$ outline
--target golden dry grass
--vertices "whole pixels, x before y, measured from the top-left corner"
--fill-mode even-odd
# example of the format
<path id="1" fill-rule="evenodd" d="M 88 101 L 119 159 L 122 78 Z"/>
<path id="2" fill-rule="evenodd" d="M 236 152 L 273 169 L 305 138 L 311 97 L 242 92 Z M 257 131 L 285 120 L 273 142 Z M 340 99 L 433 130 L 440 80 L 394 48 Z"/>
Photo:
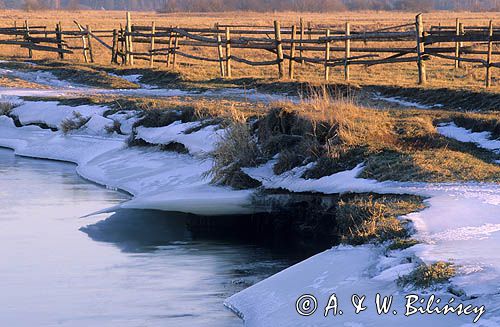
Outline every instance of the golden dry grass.
<path id="1" fill-rule="evenodd" d="M 222 24 L 247 24 L 271 26 L 273 20 L 278 19 L 285 26 L 298 23 L 300 17 L 319 25 L 326 24 L 341 27 L 346 21 L 350 21 L 353 29 L 375 29 L 386 26 L 413 22 L 415 13 L 405 12 L 357 12 L 319 13 L 254 13 L 250 12 L 226 13 L 186 13 L 160 14 L 152 12 L 133 12 L 133 23 L 149 26 L 154 19 L 157 26 L 168 26 L 175 25 L 191 27 L 209 27 L 218 22 Z M 31 25 L 47 25 L 51 31 L 57 21 L 61 21 L 64 30 L 75 29 L 74 18 L 84 25 L 88 24 L 95 30 L 118 28 L 125 23 L 125 12 L 117 11 L 83 11 L 61 12 L 52 11 L 32 12 L 5 10 L 0 12 L 0 27 L 13 26 L 15 20 L 19 26 L 24 19 L 29 19 Z M 483 89 L 484 69 L 475 67 L 471 64 L 465 64 L 463 69 L 455 70 L 452 62 L 433 58 L 428 63 L 429 87 L 443 87 Z M 351 83 L 363 85 L 389 85 L 412 86 L 416 84 L 417 71 L 414 63 L 379 65 L 369 67 L 351 66 Z M 500 13 L 435 12 L 424 14 L 424 22 L 427 26 L 440 24 L 445 25 L 453 25 L 457 16 L 464 24 L 486 26 L 489 19 L 498 20 Z M 179 70 L 187 80 L 206 80 L 218 77 L 218 63 L 195 62 L 189 59 L 179 58 Z M 233 70 L 234 77 L 276 78 L 277 72 L 275 66 L 259 67 L 251 67 L 235 62 Z M 323 69 L 320 65 L 297 65 L 297 80 L 302 81 L 322 83 Z M 241 49 L 233 49 L 233 55 L 249 58 L 253 60 L 274 60 L 273 54 L 257 51 Z M 110 52 L 95 41 L 94 49 L 98 63 L 108 64 L 110 60 Z M 5 56 L 26 57 L 27 50 L 5 45 L 0 47 L 1 53 Z M 216 48 L 187 48 L 182 50 L 191 53 L 197 53 L 216 59 Z M 343 83 L 343 68 L 334 68 L 331 73 L 332 83 Z M 55 54 L 35 52 L 35 58 L 56 58 Z M 353 42 L 352 46 L 376 46 L 376 43 Z M 71 60 L 83 60 L 80 52 L 67 56 Z M 497 92 L 500 88 L 494 77 L 491 92 Z M 68 40 L 74 46 L 80 45 L 79 39 Z M 137 51 L 145 50 L 148 45 L 137 45 Z M 137 61 L 138 66 L 147 66 L 147 62 Z M 309 53 L 312 55 L 321 58 L 323 53 Z M 343 56 L 343 53 L 334 53 L 333 57 Z M 158 64 L 161 70 L 165 70 L 164 64 Z M 341 42 L 332 45 L 343 46 Z M 446 47 L 454 44 L 441 44 Z M 493 77 L 497 72 L 494 68 Z M 112 43 L 108 37 L 107 42 Z M 399 43 L 406 46 L 410 44 Z"/>

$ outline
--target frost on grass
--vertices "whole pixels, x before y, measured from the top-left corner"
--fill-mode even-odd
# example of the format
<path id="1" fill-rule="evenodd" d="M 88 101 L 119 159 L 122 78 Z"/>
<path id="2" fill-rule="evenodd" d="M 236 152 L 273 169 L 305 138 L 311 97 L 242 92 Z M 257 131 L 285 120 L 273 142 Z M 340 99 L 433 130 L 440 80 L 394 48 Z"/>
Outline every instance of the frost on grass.
<path id="1" fill-rule="evenodd" d="M 74 111 L 72 117 L 64 119 L 61 123 L 60 128 L 63 133 L 66 134 L 72 131 L 77 130 L 84 126 L 90 119 L 90 117 L 85 117 L 80 113 L 76 111 Z"/>
<path id="2" fill-rule="evenodd" d="M 398 284 L 401 286 L 413 285 L 417 288 L 425 289 L 435 285 L 449 282 L 450 279 L 455 276 L 456 272 L 456 268 L 452 264 L 447 262 L 440 261 L 429 265 L 422 264 L 416 268 L 413 272 L 407 275 L 403 276 L 398 279 Z"/>

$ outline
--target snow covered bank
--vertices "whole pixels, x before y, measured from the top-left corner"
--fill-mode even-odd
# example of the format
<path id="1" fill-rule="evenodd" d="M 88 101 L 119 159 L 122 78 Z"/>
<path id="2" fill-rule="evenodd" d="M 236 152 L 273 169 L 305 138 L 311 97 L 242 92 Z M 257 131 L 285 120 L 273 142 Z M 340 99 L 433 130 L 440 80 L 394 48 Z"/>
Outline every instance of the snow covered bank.
<path id="1" fill-rule="evenodd" d="M 26 102 L 14 111 L 21 122 L 27 123 L 38 122 L 57 127 L 63 119 L 75 111 L 93 116 L 84 127 L 67 135 L 34 126 L 16 127 L 12 119 L 5 116 L 0 116 L 0 146 L 12 148 L 18 155 L 68 161 L 78 164 L 77 172 L 85 178 L 108 187 L 127 191 L 135 196 L 131 201 L 121 204 L 122 207 L 186 212 L 203 215 L 250 214 L 258 210 L 251 206 L 251 190 L 236 191 L 229 188 L 211 185 L 208 178 L 205 174 L 213 164 L 210 159 L 172 152 L 160 151 L 155 148 L 128 148 L 125 143 L 128 136 L 106 133 L 101 130 L 112 120 L 101 116 L 105 108 L 98 106 L 80 106 L 74 107 L 58 106 L 56 102 Z M 200 149 L 196 146 L 202 137 L 210 141 L 217 137 L 208 135 L 209 131 L 201 129 L 199 134 L 193 133 L 191 139 L 187 133 L 186 147 L 193 149 L 195 153 Z M 113 118 L 128 121 L 135 118 L 119 113 Z M 183 142 L 183 138 L 177 138 L 177 142 Z"/>
<path id="2" fill-rule="evenodd" d="M 385 254 L 377 246 L 367 245 L 357 247 L 339 246 L 312 257 L 273 276 L 233 296 L 226 300 L 226 305 L 240 314 L 247 326 L 400 326 L 421 326 L 426 323 L 430 326 L 464 326 L 468 323 L 472 323 L 473 317 L 469 316 L 458 317 L 452 314 L 444 315 L 413 315 L 405 318 L 405 293 L 398 289 L 393 280 L 399 276 L 409 272 L 416 264 L 407 260 L 404 252 Z M 393 296 L 393 305 L 387 314 L 378 315 L 375 306 L 376 294 L 383 296 Z M 368 308 L 356 315 L 351 300 L 355 293 L 359 298 L 366 296 L 363 304 Z M 316 299 L 317 310 L 310 315 L 299 315 L 299 310 L 304 314 L 312 312 L 313 304 L 308 308 L 305 302 L 299 302 L 298 299 L 305 295 L 302 299 L 312 296 Z M 325 318 L 325 310 L 332 294 L 336 295 L 338 307 L 336 317 L 332 309 Z M 443 292 L 435 292 L 445 304 L 451 296 Z M 480 322 L 486 322 L 488 318 L 482 317 Z M 462 301 L 468 305 L 474 301 Z M 490 317 L 490 326 L 495 326 Z M 301 304 L 297 309 L 297 302 Z"/>
<path id="3" fill-rule="evenodd" d="M 452 281 L 456 288 L 464 291 L 469 296 L 478 296 L 473 300 L 467 297 L 458 300 L 466 304 L 485 305 L 487 312 L 479 325 L 496 326 L 500 324 L 500 206 L 500 184 L 464 183 L 435 184 L 421 183 L 380 182 L 356 178 L 362 169 L 362 164 L 350 171 L 342 172 L 315 180 L 300 177 L 308 166 L 299 167 L 280 175 L 275 175 L 272 170 L 275 160 L 259 167 L 245 168 L 245 172 L 268 187 L 281 188 L 297 192 L 315 192 L 328 193 L 349 192 L 408 193 L 428 196 L 427 209 L 407 216 L 415 225 L 417 232 L 414 237 L 422 243 L 400 252 L 383 253 L 382 247 L 371 246 L 353 247 L 336 247 L 288 269 L 228 299 L 226 304 L 241 315 L 248 326 L 259 326 L 280 324 L 288 326 L 329 326 L 333 324 L 348 326 L 398 326 L 402 324 L 414 326 L 429 322 L 432 326 L 464 326 L 473 321 L 470 317 L 442 316 L 435 315 L 406 317 L 391 315 L 378 316 L 372 309 L 365 314 L 356 315 L 349 311 L 341 316 L 325 318 L 320 311 L 325 307 L 330 294 L 336 293 L 341 304 L 351 309 L 350 296 L 355 293 L 366 295 L 372 305 L 376 294 L 382 292 L 386 295 L 394 295 L 395 309 L 401 313 L 405 302 L 403 291 L 397 287 L 395 280 L 413 269 L 416 261 L 431 263 L 441 260 L 450 261 L 459 266 L 458 274 Z M 302 317 L 295 311 L 295 302 L 301 294 L 313 294 L 320 300 L 318 312 L 314 316 Z M 441 291 L 439 296 L 443 299 L 450 298 L 450 293 Z"/>
<path id="4" fill-rule="evenodd" d="M 181 121 L 177 121 L 167 126 L 154 128 L 138 127 L 136 138 L 141 139 L 151 144 L 169 144 L 174 142 L 183 144 L 188 149 L 191 154 L 200 155 L 207 154 L 212 151 L 213 151 L 216 143 L 220 139 L 224 132 L 218 125 L 210 125 L 193 132 L 189 132 L 190 129 L 201 127 L 202 121 L 182 123 Z"/>

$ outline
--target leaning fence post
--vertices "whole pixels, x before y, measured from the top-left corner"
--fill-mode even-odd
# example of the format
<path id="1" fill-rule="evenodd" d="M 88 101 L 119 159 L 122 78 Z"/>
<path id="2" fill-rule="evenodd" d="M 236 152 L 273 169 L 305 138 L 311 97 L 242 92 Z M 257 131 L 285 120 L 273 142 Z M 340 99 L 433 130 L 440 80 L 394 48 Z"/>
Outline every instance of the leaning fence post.
<path id="1" fill-rule="evenodd" d="M 151 32 L 150 51 L 150 68 L 153 68 L 154 64 L 154 60 L 155 42 L 155 38 L 156 30 L 155 21 L 153 21 L 151 27 Z"/>
<path id="2" fill-rule="evenodd" d="M 300 44 L 299 42 L 300 48 L 299 52 L 301 60 L 301 64 L 304 64 L 305 61 L 303 59 L 303 49 L 304 31 L 305 33 L 304 26 L 304 21 L 302 16 L 300 19 Z"/>
<path id="3" fill-rule="evenodd" d="M 93 51 L 92 42 L 92 33 L 91 28 L 88 24 L 86 27 L 87 31 L 88 49 L 90 60 L 91 63 L 94 63 Z"/>
<path id="4" fill-rule="evenodd" d="M 348 81 L 350 80 L 350 69 L 349 65 L 350 51 L 351 40 L 350 39 L 350 23 L 346 21 L 345 28 L 345 34 L 346 38 L 345 43 L 345 55 L 344 70 L 345 80 Z"/>
<path id="5" fill-rule="evenodd" d="M 87 53 L 88 49 L 86 36 L 83 27 L 75 21 L 79 29 L 81 35 L 82 43 L 82 50 L 85 63 L 88 63 L 88 58 Z"/>
<path id="6" fill-rule="evenodd" d="M 455 62 L 455 69 L 459 68 L 460 66 L 460 60 L 459 62 L 460 54 L 460 42 L 457 40 L 455 43 L 455 59 L 456 57 L 454 64 Z M 456 19 L 455 30 L 455 35 L 458 36 L 460 35 L 460 22 L 459 18 Z"/>
<path id="7" fill-rule="evenodd" d="M 282 79 L 284 75 L 283 54 L 282 42 L 281 35 L 281 31 L 280 22 L 276 20 L 275 19 L 274 24 L 275 39 L 276 47 L 277 60 L 278 70 L 278 76 L 281 80 Z"/>
<path id="8" fill-rule="evenodd" d="M 294 63 L 295 59 L 296 41 L 295 43 L 296 35 L 296 25 L 292 25 L 291 36 L 290 54 L 289 63 L 289 78 L 292 79 L 294 78 Z"/>
<path id="9" fill-rule="evenodd" d="M 422 85 L 426 84 L 427 80 L 426 75 L 426 70 L 425 63 L 423 59 L 423 56 L 425 52 L 424 44 L 423 40 L 424 32 L 424 28 L 422 20 L 422 15 L 419 13 L 416 17 L 416 45 L 418 73 L 418 83 Z"/>
<path id="10" fill-rule="evenodd" d="M 219 33 L 219 31 L 218 24 L 216 25 L 217 29 L 217 45 L 218 57 L 220 72 L 220 76 L 223 77 L 225 76 L 225 70 L 223 56 L 223 49 L 221 36 Z"/>
<path id="11" fill-rule="evenodd" d="M 325 52 L 324 71 L 324 77 L 327 82 L 329 79 L 329 73 L 330 69 L 329 65 L 330 57 L 330 40 L 328 39 L 330 36 L 330 31 L 328 28 L 326 31 L 325 37 L 326 35 Z"/>
<path id="12" fill-rule="evenodd" d="M 231 67 L 231 44 L 230 27 L 226 27 L 225 29 L 226 43 L 226 77 L 227 77 L 231 78 L 232 74 Z"/>
<path id="13" fill-rule="evenodd" d="M 486 78 L 485 83 L 486 87 L 490 87 L 491 85 L 491 70 L 492 50 L 493 29 L 493 24 L 491 20 L 489 21 L 488 36 L 488 48 L 487 52 L 486 71 Z"/>

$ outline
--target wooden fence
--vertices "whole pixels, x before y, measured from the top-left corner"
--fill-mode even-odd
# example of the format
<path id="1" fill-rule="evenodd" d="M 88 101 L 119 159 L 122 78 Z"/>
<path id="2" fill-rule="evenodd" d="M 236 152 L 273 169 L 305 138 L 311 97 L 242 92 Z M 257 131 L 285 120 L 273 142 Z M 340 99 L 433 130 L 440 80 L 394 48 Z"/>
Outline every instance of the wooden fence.
<path id="1" fill-rule="evenodd" d="M 27 20 L 19 27 L 0 28 L 0 35 L 11 36 L 6 40 L 0 40 L 0 44 L 18 45 L 28 50 L 28 54 L 31 58 L 34 51 L 55 52 L 61 60 L 78 50 L 82 52 L 85 62 L 94 62 L 93 44 L 97 42 L 109 51 L 112 63 L 133 66 L 137 60 L 147 60 L 152 68 L 157 62 L 175 68 L 180 57 L 217 63 L 221 77 L 231 78 L 234 62 L 255 66 L 276 66 L 278 77 L 292 79 L 296 76 L 295 69 L 296 64 L 320 65 L 324 71 L 324 79 L 329 81 L 331 67 L 343 67 L 345 81 L 350 79 L 350 66 L 355 65 L 367 66 L 397 63 L 415 63 L 418 71 L 418 84 L 427 83 L 426 62 L 434 57 L 452 61 L 458 69 L 465 62 L 474 63 L 485 69 L 485 87 L 491 86 L 491 68 L 500 68 L 500 62 L 494 62 L 492 58 L 500 52 L 494 50 L 494 45 L 500 41 L 500 28 L 495 28 L 490 20 L 489 26 L 466 26 L 457 19 L 454 26 L 424 26 L 421 14 L 417 15 L 414 22 L 367 31 L 353 29 L 348 21 L 343 27 L 307 24 L 301 18 L 297 25 L 282 26 L 278 20 L 271 26 L 233 25 L 216 24 L 210 28 L 200 28 L 172 26 L 157 26 L 154 21 L 149 26 L 134 25 L 128 12 L 125 26 L 111 30 L 94 30 L 75 21 L 76 30 L 63 31 L 60 23 L 51 31 L 45 26 L 30 26 Z M 245 49 L 272 55 L 274 60 L 256 61 L 254 56 L 236 56 L 233 49 Z M 201 54 L 193 49 L 210 48 L 215 49 L 213 57 Z M 81 39 L 81 46 L 70 46 L 67 39 Z"/>

